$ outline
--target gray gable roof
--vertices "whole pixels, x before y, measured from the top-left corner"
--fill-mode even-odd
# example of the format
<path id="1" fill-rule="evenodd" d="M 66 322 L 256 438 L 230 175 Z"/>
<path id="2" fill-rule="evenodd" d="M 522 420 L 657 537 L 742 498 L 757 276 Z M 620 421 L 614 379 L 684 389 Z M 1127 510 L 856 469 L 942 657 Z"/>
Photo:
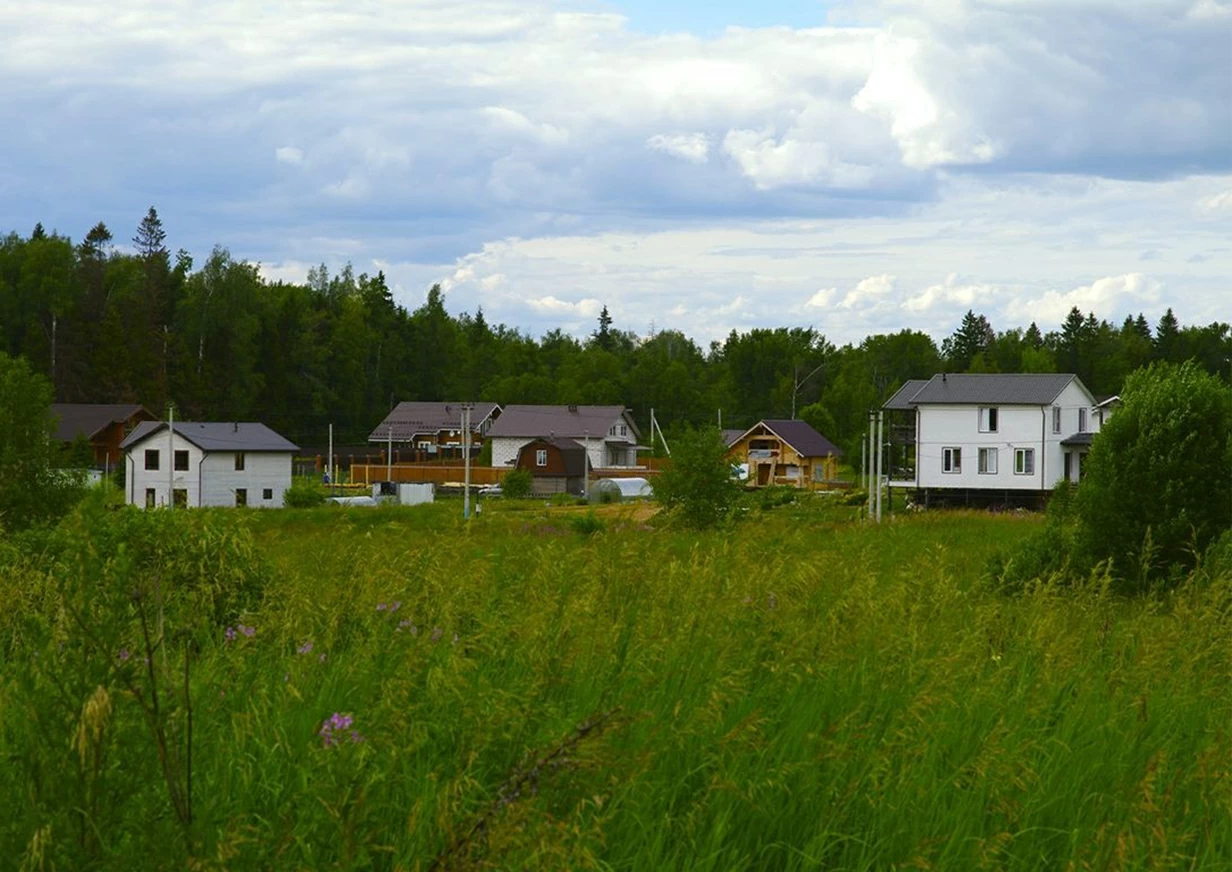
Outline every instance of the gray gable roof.
<path id="1" fill-rule="evenodd" d="M 938 404 L 994 404 L 1043 406 L 1051 404 L 1069 384 L 1078 378 L 1072 374 L 937 374 L 910 399 L 911 405 Z"/>
<path id="2" fill-rule="evenodd" d="M 123 422 L 142 412 L 148 417 L 153 417 L 140 404 L 52 404 L 50 408 L 52 414 L 57 417 L 57 428 L 55 437 L 57 441 L 69 442 L 81 435 L 92 437 L 101 430 L 114 423 Z"/>
<path id="3" fill-rule="evenodd" d="M 254 422 L 177 422 L 173 425 L 175 432 L 205 451 L 284 452 L 295 452 L 299 447 L 263 424 Z M 127 450 L 149 437 L 166 430 L 168 424 L 164 421 L 147 421 L 138 425 L 120 446 Z"/>
<path id="4" fill-rule="evenodd" d="M 928 383 L 928 379 L 909 379 L 886 402 L 882 408 L 889 410 L 913 410 L 912 401 L 915 395 Z"/>
<path id="5" fill-rule="evenodd" d="M 764 419 L 758 423 L 765 426 L 790 445 L 801 455 L 807 457 L 824 457 L 830 455 L 841 457 L 844 452 L 805 421 L 786 419 Z"/>
<path id="6" fill-rule="evenodd" d="M 392 429 L 392 440 L 406 442 L 419 435 L 435 434 L 443 430 L 461 430 L 462 402 L 400 402 L 372 432 L 368 438 L 370 442 L 386 442 Z M 471 415 L 473 432 L 479 430 L 483 422 L 495 412 L 499 412 L 499 404 L 488 402 L 478 402 L 473 404 Z"/>
<path id="7" fill-rule="evenodd" d="M 587 436 L 592 439 L 600 440 L 607 436 L 612 425 L 622 418 L 629 426 L 633 436 L 640 437 L 640 433 L 631 416 L 625 414 L 625 407 L 616 405 L 602 406 L 509 405 L 488 431 L 488 437 L 532 438 L 550 436 L 582 439 Z"/>
<path id="8" fill-rule="evenodd" d="M 724 429 L 720 432 L 726 445 L 730 447 L 740 440 L 746 431 L 741 429 Z"/>

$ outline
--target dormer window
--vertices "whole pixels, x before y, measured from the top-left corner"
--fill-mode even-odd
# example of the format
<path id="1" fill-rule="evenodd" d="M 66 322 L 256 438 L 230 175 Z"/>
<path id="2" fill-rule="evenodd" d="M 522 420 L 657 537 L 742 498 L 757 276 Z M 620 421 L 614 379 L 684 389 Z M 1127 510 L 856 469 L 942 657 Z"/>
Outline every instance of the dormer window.
<path id="1" fill-rule="evenodd" d="M 1078 432 L 1083 433 L 1088 432 L 1087 423 L 1088 423 L 1087 414 L 1087 410 L 1084 406 L 1078 409 Z"/>
<path id="2" fill-rule="evenodd" d="M 984 433 L 994 433 L 998 432 L 998 407 L 979 407 L 979 432 Z"/>

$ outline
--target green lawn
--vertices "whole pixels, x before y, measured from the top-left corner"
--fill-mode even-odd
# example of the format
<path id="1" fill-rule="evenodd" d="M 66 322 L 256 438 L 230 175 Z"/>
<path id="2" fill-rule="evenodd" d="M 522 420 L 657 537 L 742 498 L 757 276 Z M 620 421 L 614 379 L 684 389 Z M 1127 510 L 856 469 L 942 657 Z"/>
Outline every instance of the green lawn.
<path id="1" fill-rule="evenodd" d="M 938 513 L 894 519 L 878 528 L 850 523 L 851 509 L 788 506 L 760 513 L 722 533 L 677 533 L 625 506 L 601 509 L 604 530 L 585 536 L 574 528 L 583 511 L 493 502 L 466 528 L 456 502 L 412 509 L 181 513 L 176 520 L 100 511 L 62 534 L 0 553 L 0 764 L 0 857 L 49 869 L 184 868 L 190 850 L 198 869 L 428 869 L 438 857 L 444 868 L 553 869 L 1223 869 L 1232 861 L 1232 582 L 1186 588 L 1162 600 L 1120 602 L 1094 584 L 1078 591 L 1045 585 L 1014 599 L 989 592 L 979 580 L 988 557 L 1038 528 L 1036 516 Z M 171 789 L 187 796 L 184 650 L 189 651 L 192 722 L 192 820 L 175 813 Z M 169 646 L 145 666 L 139 612 L 156 633 L 156 594 L 163 598 Z M 151 722 L 127 686 L 149 699 L 154 676 L 163 709 Z M 354 720 L 323 738 L 322 725 L 337 712 Z M 162 765 L 156 740 L 160 725 L 171 764 Z"/>

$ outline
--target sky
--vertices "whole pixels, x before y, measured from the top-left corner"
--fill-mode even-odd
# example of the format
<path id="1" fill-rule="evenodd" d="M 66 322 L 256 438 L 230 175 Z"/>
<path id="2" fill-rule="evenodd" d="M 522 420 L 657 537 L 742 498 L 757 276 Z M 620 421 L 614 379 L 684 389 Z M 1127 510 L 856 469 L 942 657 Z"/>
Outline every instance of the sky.
<path id="1" fill-rule="evenodd" d="M 945 337 L 971 307 L 1002 329 L 1031 323 L 1055 330 L 1072 305 L 1114 321 L 1141 311 L 1154 321 L 1170 306 L 1184 323 L 1232 321 L 1232 0 L 686 0 L 271 0 L 258 4 L 236 0 L 44 0 L 0 5 L 0 229 L 28 233 L 36 221 L 78 240 L 101 219 L 123 243 L 151 204 L 158 208 L 173 248 L 186 248 L 201 263 L 215 244 L 256 263 L 269 278 L 302 281 L 314 264 L 385 274 L 399 302 L 414 309 L 439 282 L 452 312 L 473 311 L 536 335 L 557 327 L 582 336 L 606 304 L 617 326 L 640 333 L 677 327 L 703 343 L 758 326 L 812 326 L 838 344 L 909 327 Z"/>

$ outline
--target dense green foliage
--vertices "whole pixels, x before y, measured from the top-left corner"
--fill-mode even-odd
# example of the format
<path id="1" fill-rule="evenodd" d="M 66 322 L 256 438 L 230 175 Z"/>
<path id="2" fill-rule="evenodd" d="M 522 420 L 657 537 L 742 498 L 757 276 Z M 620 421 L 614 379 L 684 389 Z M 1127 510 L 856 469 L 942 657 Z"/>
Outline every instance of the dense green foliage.
<path id="1" fill-rule="evenodd" d="M 1218 537 L 1232 529 L 1232 389 L 1193 365 L 1157 364 L 1129 376 L 1121 406 L 1103 426 L 1084 464 L 1082 485 L 1076 489 L 1061 481 L 1050 499 L 1045 527 L 1006 556 L 995 558 L 989 574 L 1006 586 L 1018 588 L 1032 579 L 1048 575 L 1081 579 L 1104 563 L 1120 592 L 1142 592 L 1162 581 L 1176 585 L 1201 561 Z"/>
<path id="2" fill-rule="evenodd" d="M 51 439 L 56 427 L 50 415 L 51 388 L 47 380 L 33 372 L 26 360 L 10 357 L 0 350 L 0 530 L 20 528 L 41 521 L 58 517 L 66 511 L 81 494 L 81 483 L 71 471 L 52 468 L 60 464 L 61 448 Z"/>
<path id="3" fill-rule="evenodd" d="M 1225 379 L 1232 342 L 1227 324 L 1181 327 L 1170 312 L 1153 329 L 1141 315 L 1117 326 L 1074 310 L 1057 331 L 997 329 L 972 312 L 939 350 L 929 335 L 909 329 L 837 348 L 813 328 L 754 329 L 702 347 L 676 329 L 660 329 L 641 336 L 620 327 L 605 308 L 592 335 L 582 342 L 555 329 L 536 339 L 504 325 L 489 325 L 482 312 L 449 314 L 441 288 L 431 288 L 413 312 L 397 304 L 382 274 L 356 276 L 348 267 L 331 276 L 324 266 L 311 270 L 304 283 L 272 282 L 219 246 L 198 266 L 183 250 L 172 256 L 161 221 L 152 208 L 139 225 L 131 254 L 115 250 L 110 229 L 99 223 L 79 242 L 45 231 L 0 238 L 0 350 L 26 359 L 53 382 L 55 397 L 62 402 L 141 402 L 158 415 L 172 398 L 186 418 L 260 420 L 302 444 L 320 444 L 331 421 L 340 440 L 364 439 L 396 400 L 489 400 L 505 403 L 617 403 L 631 407 L 645 429 L 651 408 L 665 429 L 714 422 L 720 409 L 726 426 L 747 427 L 761 418 L 799 415 L 850 451 L 867 424 L 866 412 L 909 378 L 929 377 L 938 371 L 1074 371 L 1098 394 L 1118 393 L 1125 375 L 1148 362 L 1194 360 Z"/>
<path id="4" fill-rule="evenodd" d="M 301 478 L 294 479 L 291 486 L 284 491 L 284 506 L 291 508 L 309 508 L 323 504 L 327 495 L 324 487 L 319 484 L 315 478 Z"/>
<path id="5" fill-rule="evenodd" d="M 600 508 L 606 529 L 581 537 L 559 520 L 579 511 L 493 504 L 465 528 L 449 506 L 384 511 L 176 512 L 103 511 L 91 502 L 59 530 L 0 545 L 0 820 L 0 853 L 15 866 L 52 869 L 425 869 L 444 854 L 449 868 L 568 869 L 1218 869 L 1232 858 L 1228 824 L 1231 750 L 1232 580 L 1205 576 L 1160 599 L 1121 601 L 1099 579 L 1077 589 L 1036 584 L 1014 599 L 984 591 L 974 569 L 993 549 L 1020 540 L 1037 522 L 1009 516 L 931 513 L 873 528 L 829 521 L 817 501 L 755 514 L 735 535 L 646 529 L 630 508 Z"/>
<path id="6" fill-rule="evenodd" d="M 514 499 L 521 499 L 529 496 L 533 486 L 533 477 L 529 470 L 521 469 L 513 469 L 508 472 L 501 483 L 501 491 L 503 496 Z"/>
<path id="7" fill-rule="evenodd" d="M 653 493 L 656 500 L 688 527 L 700 529 L 716 526 L 726 520 L 738 495 L 726 444 L 719 431 L 713 428 L 701 428 L 684 432 L 675 439 L 670 465 L 655 478 Z"/>
<path id="8" fill-rule="evenodd" d="M 1216 537 L 1232 528 L 1232 389 L 1191 363 L 1178 367 L 1161 363 L 1131 374 L 1122 395 L 1122 404 L 1094 441 L 1075 500 L 1082 546 L 1092 560 L 1113 560 L 1118 575 L 1136 577 L 1141 583 L 1188 568 Z"/>

